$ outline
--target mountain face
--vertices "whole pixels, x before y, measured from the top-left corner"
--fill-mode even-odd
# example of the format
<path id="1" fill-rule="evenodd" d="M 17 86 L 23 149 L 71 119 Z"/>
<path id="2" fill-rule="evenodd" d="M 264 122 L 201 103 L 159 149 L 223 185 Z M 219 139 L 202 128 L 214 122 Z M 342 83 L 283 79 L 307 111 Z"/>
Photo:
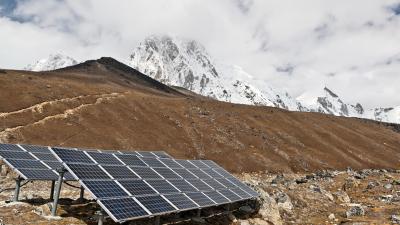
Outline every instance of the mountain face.
<path id="1" fill-rule="evenodd" d="M 132 53 L 129 60 L 129 65 L 143 73 L 148 75 L 153 78 L 169 85 L 182 87 L 201 95 L 206 96 L 222 101 L 243 104 L 272 106 L 292 110 L 301 110 L 302 108 L 298 102 L 286 93 L 276 90 L 271 87 L 267 86 L 260 88 L 255 86 L 256 82 L 251 76 L 238 66 L 225 65 L 218 62 L 211 57 L 202 45 L 195 41 L 165 36 L 152 36 L 145 39 Z"/>
<path id="2" fill-rule="evenodd" d="M 241 104 L 269 106 L 286 109 L 292 111 L 315 112 L 339 116 L 365 118 L 390 123 L 400 123 L 400 106 L 392 108 L 384 108 L 366 109 L 359 103 L 354 105 L 347 103 L 331 90 L 326 87 L 316 94 L 305 93 L 295 99 L 285 92 L 276 89 L 267 85 L 261 81 L 255 79 L 240 67 L 235 65 L 228 65 L 218 62 L 209 55 L 204 47 L 196 41 L 167 36 L 150 36 L 135 48 L 131 54 L 128 61 L 129 66 L 166 85 L 182 87 L 201 95 L 213 98 L 217 100 Z M 27 66 L 25 70 L 41 71 L 52 70 L 74 65 L 79 63 L 70 57 L 57 54 Z"/>
<path id="3" fill-rule="evenodd" d="M 36 62 L 25 67 L 24 70 L 37 71 L 48 71 L 57 69 L 74 65 L 78 63 L 77 61 L 72 58 L 71 57 L 59 54 L 53 54 L 55 55 L 51 55 L 47 58 L 39 60 Z"/>

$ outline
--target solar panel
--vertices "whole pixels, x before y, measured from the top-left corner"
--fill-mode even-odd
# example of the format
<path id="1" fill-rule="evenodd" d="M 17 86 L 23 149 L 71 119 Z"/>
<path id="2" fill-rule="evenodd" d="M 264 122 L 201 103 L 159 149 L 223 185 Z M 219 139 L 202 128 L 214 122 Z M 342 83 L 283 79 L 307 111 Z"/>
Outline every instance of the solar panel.
<path id="1" fill-rule="evenodd" d="M 47 153 L 51 154 L 51 152 L 48 147 L 42 146 L 26 145 L 20 145 L 22 148 L 29 152 L 36 153 L 34 152 L 43 153 Z"/>
<path id="2" fill-rule="evenodd" d="M 139 166 L 146 167 L 147 165 L 135 155 L 132 155 L 121 154 L 117 155 L 114 156 L 116 156 L 125 164 L 131 166 Z"/>
<path id="3" fill-rule="evenodd" d="M 24 179 L 35 180 L 57 180 L 59 176 L 59 175 L 52 170 L 48 169 L 39 169 L 35 170 L 29 169 L 18 169 L 18 172 L 19 170 L 21 174 L 23 174 Z"/>
<path id="4" fill-rule="evenodd" d="M 170 169 L 168 168 L 153 168 L 155 171 L 166 179 L 181 179 L 181 177 Z"/>
<path id="5" fill-rule="evenodd" d="M 171 159 L 163 159 L 165 158 L 159 160 L 167 166 L 167 167 L 172 168 L 183 168 L 182 166 L 173 160 Z"/>
<path id="6" fill-rule="evenodd" d="M 150 215 L 132 198 L 120 198 L 116 199 L 107 199 L 103 200 L 103 199 L 98 201 L 100 205 L 110 213 L 108 214 L 112 217 L 114 221 L 123 221 L 128 220 L 134 218 L 138 218 Z"/>
<path id="7" fill-rule="evenodd" d="M 68 163 L 94 163 L 85 153 L 84 151 L 80 151 L 72 149 L 60 148 L 52 148 L 52 149 L 63 162 Z"/>
<path id="8" fill-rule="evenodd" d="M 206 169 L 206 168 L 210 168 L 210 167 L 202 162 L 202 160 L 190 160 L 190 162 L 199 168 Z"/>
<path id="9" fill-rule="evenodd" d="M 171 194 L 163 196 L 166 198 L 180 210 L 184 210 L 196 208 L 198 207 L 197 204 L 196 204 L 185 195 L 183 194 Z"/>
<path id="10" fill-rule="evenodd" d="M 154 188 L 158 193 L 162 194 L 175 193 L 180 192 L 169 183 L 165 180 L 146 180 L 146 182 Z"/>
<path id="11" fill-rule="evenodd" d="M 32 153 L 34 156 L 43 161 L 58 161 L 56 157 L 53 154 L 49 153 L 36 152 Z"/>
<path id="12" fill-rule="evenodd" d="M 16 168 L 23 169 L 50 169 L 44 165 L 44 164 L 39 161 L 35 160 L 26 160 L 12 159 L 8 159 L 7 161 Z"/>
<path id="13" fill-rule="evenodd" d="M 143 179 L 162 179 L 162 177 L 155 172 L 155 171 L 148 167 L 130 167 L 133 171 Z"/>
<path id="14" fill-rule="evenodd" d="M 207 174 L 200 169 L 188 169 L 191 173 L 197 176 L 198 178 L 202 179 L 206 179 L 213 178 Z"/>
<path id="15" fill-rule="evenodd" d="M 0 143 L 0 151 L 23 151 L 18 145 L 10 144 L 8 144 Z"/>
<path id="16" fill-rule="evenodd" d="M 167 180 L 178 189 L 179 189 L 179 191 L 187 193 L 188 192 L 197 192 L 198 190 L 185 180 L 182 179 L 178 180 Z"/>
<path id="17" fill-rule="evenodd" d="M 90 191 L 96 198 L 107 198 L 124 197 L 128 197 L 128 195 L 115 181 L 111 180 L 84 180 L 83 183 Z"/>
<path id="18" fill-rule="evenodd" d="M 186 193 L 186 195 L 198 205 L 201 207 L 211 206 L 217 204 L 212 201 L 212 200 L 202 193 L 200 192 L 197 192 L 193 193 Z"/>
<path id="19" fill-rule="evenodd" d="M 226 187 L 214 179 L 207 179 L 202 181 L 206 182 L 205 183 L 214 189 L 217 190 L 226 188 Z"/>
<path id="20" fill-rule="evenodd" d="M 251 195 L 239 188 L 235 188 L 237 189 L 231 189 L 231 191 L 235 193 L 237 195 L 243 199 L 247 199 L 252 197 Z"/>
<path id="21" fill-rule="evenodd" d="M 223 196 L 223 195 L 216 191 L 212 191 L 210 192 L 204 192 L 205 195 L 218 204 L 222 204 L 229 203 L 230 201 L 230 200 Z"/>
<path id="22" fill-rule="evenodd" d="M 16 152 L 10 151 L 0 151 L 0 156 L 6 159 L 19 159 L 32 160 L 36 160 L 32 155 L 27 152 L 23 152 L 15 151 Z"/>
<path id="23" fill-rule="evenodd" d="M 229 173 L 225 170 L 221 168 L 214 168 L 214 171 L 220 174 L 221 175 L 225 178 L 234 178 L 234 176 Z"/>
<path id="24" fill-rule="evenodd" d="M 159 195 L 152 195 L 154 196 L 149 196 L 137 197 L 136 199 L 144 206 L 153 214 L 156 214 L 169 212 L 176 211 L 176 209 L 161 196 Z"/>
<path id="25" fill-rule="evenodd" d="M 212 168 L 222 168 L 220 166 L 213 161 L 211 160 L 202 160 L 202 162 Z"/>
<path id="26" fill-rule="evenodd" d="M 191 168 L 198 168 L 189 161 L 187 160 L 174 160 L 181 165 L 183 167 L 188 169 Z"/>
<path id="27" fill-rule="evenodd" d="M 155 151 L 151 152 L 158 157 L 161 158 L 171 158 L 171 156 L 166 153 L 162 151 L 158 151 L 154 152 Z"/>
<path id="28" fill-rule="evenodd" d="M 209 191 L 213 190 L 213 189 L 201 180 L 197 179 L 195 180 L 187 180 L 189 183 L 197 189 L 201 191 Z"/>
<path id="29" fill-rule="evenodd" d="M 143 161 L 148 165 L 146 166 L 153 167 L 166 167 L 163 163 L 156 158 L 152 158 L 142 157 L 141 160 Z"/>
<path id="30" fill-rule="evenodd" d="M 146 183 L 142 180 L 120 180 L 118 181 L 131 195 L 136 196 L 147 195 L 156 194 L 156 191 L 155 191 Z"/>
<path id="31" fill-rule="evenodd" d="M 227 188 L 229 189 L 236 188 L 237 186 L 228 180 L 229 179 L 223 178 L 216 178 L 216 180 Z"/>
<path id="32" fill-rule="evenodd" d="M 182 168 L 181 169 L 177 168 L 175 169 L 171 169 L 183 178 L 186 179 L 196 179 L 198 178 L 186 169 Z"/>
<path id="33" fill-rule="evenodd" d="M 136 154 L 142 157 L 148 157 L 153 158 L 158 156 L 152 153 L 153 152 L 141 151 L 136 151 Z"/>
<path id="34" fill-rule="evenodd" d="M 230 190 L 228 189 L 222 189 L 224 190 L 219 190 L 219 194 L 220 193 L 231 201 L 232 201 L 232 202 L 241 200 L 241 197 L 236 194 Z"/>
<path id="35" fill-rule="evenodd" d="M 75 174 L 79 179 L 112 179 L 97 165 L 91 164 L 93 165 L 83 164 L 67 164 L 68 168 L 70 168 Z"/>
<path id="36" fill-rule="evenodd" d="M 115 157 L 114 156 L 113 154 L 105 154 L 97 152 L 88 152 L 88 153 L 98 164 L 105 165 L 123 165 L 123 163 Z"/>
<path id="37" fill-rule="evenodd" d="M 211 177 L 216 178 L 222 178 L 224 177 L 212 169 L 202 169 L 202 171 Z"/>
<path id="38" fill-rule="evenodd" d="M 102 166 L 105 171 L 109 174 L 115 179 L 131 179 L 140 178 L 132 172 L 128 167 L 124 166 L 108 165 L 110 166 Z"/>

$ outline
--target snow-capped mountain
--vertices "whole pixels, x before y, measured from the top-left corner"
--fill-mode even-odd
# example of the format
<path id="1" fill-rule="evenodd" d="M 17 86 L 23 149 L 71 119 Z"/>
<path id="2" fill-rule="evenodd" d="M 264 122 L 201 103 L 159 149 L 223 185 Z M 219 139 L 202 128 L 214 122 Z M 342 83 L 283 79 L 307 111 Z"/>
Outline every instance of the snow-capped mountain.
<path id="1" fill-rule="evenodd" d="M 63 55 L 59 54 L 53 54 L 48 57 L 40 60 L 36 62 L 25 67 L 24 70 L 37 71 L 48 71 L 66 67 L 74 65 L 76 65 L 78 62 L 74 59 L 68 56 Z"/>
<path id="2" fill-rule="evenodd" d="M 363 106 L 359 103 L 353 105 L 345 102 L 336 94 L 331 90 L 326 87 L 321 91 L 323 92 L 311 94 L 306 92 L 296 99 L 313 112 L 317 112 L 339 116 L 364 118 L 375 120 L 383 122 L 400 123 L 400 106 L 393 108 L 378 108 L 365 110 Z"/>
<path id="3" fill-rule="evenodd" d="M 302 110 L 302 106 L 294 99 L 286 93 L 277 90 L 271 87 L 266 85 L 261 88 L 256 86 L 256 82 L 253 77 L 238 66 L 226 65 L 216 61 L 209 55 L 203 46 L 196 41 L 167 36 L 152 36 L 147 38 L 132 52 L 129 62 L 130 66 L 151 77 L 166 84 L 185 88 L 199 94 L 223 101 L 242 104 L 273 106 L 290 110 Z"/>
<path id="4" fill-rule="evenodd" d="M 127 62 L 130 66 L 151 77 L 165 84 L 185 88 L 201 95 L 206 96 L 222 101 L 242 104 L 272 106 L 293 111 L 316 112 L 339 116 L 364 118 L 393 123 L 400 123 L 400 106 L 392 108 L 384 108 L 366 109 L 360 104 L 351 104 L 347 103 L 327 87 L 323 88 L 316 93 L 306 92 L 295 99 L 285 92 L 272 87 L 261 81 L 255 79 L 240 67 L 235 65 L 226 65 L 212 58 L 201 44 L 196 41 L 167 36 L 150 36 L 134 49 Z M 70 57 L 57 54 L 41 60 L 24 68 L 25 70 L 40 71 L 52 70 L 74 65 L 79 62 Z"/>

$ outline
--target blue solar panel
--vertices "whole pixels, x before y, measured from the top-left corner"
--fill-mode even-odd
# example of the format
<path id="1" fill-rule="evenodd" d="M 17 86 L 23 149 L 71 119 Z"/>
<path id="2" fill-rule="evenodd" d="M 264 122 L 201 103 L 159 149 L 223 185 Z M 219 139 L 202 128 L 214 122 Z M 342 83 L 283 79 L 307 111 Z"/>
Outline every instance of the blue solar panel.
<path id="1" fill-rule="evenodd" d="M 203 179 L 208 179 L 213 178 L 207 174 L 200 169 L 188 169 L 191 173 L 197 176 L 198 178 Z"/>
<path id="2" fill-rule="evenodd" d="M 175 169 L 171 169 L 179 175 L 184 179 L 196 179 L 198 178 L 186 169 L 182 168 L 181 169 L 177 168 Z"/>
<path id="3" fill-rule="evenodd" d="M 8 144 L 0 143 L 0 151 L 23 151 L 19 146 L 12 144 Z"/>
<path id="4" fill-rule="evenodd" d="M 119 198 L 117 199 L 112 199 L 100 200 L 99 203 L 104 206 L 103 207 L 107 209 L 114 218 L 114 220 L 118 221 L 122 221 L 138 217 L 141 217 L 149 215 L 133 198 Z"/>
<path id="5" fill-rule="evenodd" d="M 43 164 L 39 161 L 35 160 L 25 160 L 9 159 L 7 160 L 14 168 L 19 169 L 43 169 L 47 170 L 48 168 Z"/>
<path id="6" fill-rule="evenodd" d="M 173 193 L 177 193 L 180 191 L 175 188 L 169 183 L 165 180 L 146 180 L 146 182 L 154 188 L 158 193 L 163 194 Z"/>
<path id="7" fill-rule="evenodd" d="M 114 156 L 113 154 L 107 154 L 96 152 L 88 152 L 88 153 L 98 164 L 105 165 L 123 165 L 123 163 L 115 157 Z"/>
<path id="8" fill-rule="evenodd" d="M 32 155 L 27 152 L 20 152 L 14 151 L 16 152 L 10 151 L 0 151 L 0 156 L 6 159 L 19 159 L 32 160 L 36 160 Z"/>
<path id="9" fill-rule="evenodd" d="M 118 155 L 114 155 L 116 156 L 124 163 L 127 165 L 132 166 L 137 166 L 146 167 L 147 165 L 141 160 L 137 156 L 133 155 L 120 154 Z"/>
<path id="10" fill-rule="evenodd" d="M 197 167 L 187 160 L 174 160 L 181 165 L 183 167 L 188 169 L 191 168 L 197 168 Z"/>
<path id="11" fill-rule="evenodd" d="M 204 194 L 218 204 L 225 204 L 230 202 L 230 200 L 223 196 L 223 195 L 216 191 L 213 191 L 209 192 L 204 192 Z"/>
<path id="12" fill-rule="evenodd" d="M 127 197 L 128 195 L 115 181 L 109 180 L 84 180 L 83 183 L 92 193 L 97 198 L 108 198 L 123 197 Z"/>
<path id="13" fill-rule="evenodd" d="M 96 165 L 80 164 L 67 164 L 67 165 L 75 174 L 78 178 L 83 180 L 88 179 L 111 179 L 100 167 Z"/>
<path id="14" fill-rule="evenodd" d="M 133 171 L 143 179 L 162 179 L 162 177 L 155 172 L 155 171 L 148 167 L 130 167 Z"/>
<path id="15" fill-rule="evenodd" d="M 159 160 L 167 166 L 167 167 L 172 168 L 183 168 L 183 167 L 172 159 L 161 159 Z"/>
<path id="16" fill-rule="evenodd" d="M 207 180 L 202 180 L 208 185 L 214 189 L 216 190 L 225 189 L 225 186 L 220 183 L 214 179 L 205 179 Z"/>
<path id="17" fill-rule="evenodd" d="M 168 181 L 182 192 L 186 193 L 189 192 L 195 192 L 199 191 L 195 188 L 185 180 L 168 180 Z"/>
<path id="18" fill-rule="evenodd" d="M 94 163 L 84 152 L 84 151 L 75 150 L 71 149 L 59 148 L 52 148 L 53 150 L 63 162 L 68 163 Z"/>
<path id="19" fill-rule="evenodd" d="M 198 192 L 194 193 L 186 193 L 187 196 L 201 207 L 203 207 L 215 205 L 215 204 L 212 200 L 202 193 L 201 192 Z"/>
<path id="20" fill-rule="evenodd" d="M 45 161 L 53 161 L 57 162 L 58 161 L 54 155 L 50 153 L 51 154 L 47 153 L 33 152 L 35 153 L 31 153 L 40 160 Z"/>
<path id="21" fill-rule="evenodd" d="M 21 145 L 21 147 L 23 147 L 26 151 L 34 153 L 36 152 L 41 153 L 47 153 L 51 154 L 51 153 L 48 147 L 42 146 L 26 145 Z"/>
<path id="22" fill-rule="evenodd" d="M 165 197 L 180 210 L 190 209 L 197 208 L 198 206 L 184 194 L 170 194 L 168 195 L 164 195 L 164 197 Z"/>
<path id="23" fill-rule="evenodd" d="M 181 177 L 170 169 L 168 168 L 153 168 L 155 171 L 166 179 L 181 179 Z"/>
<path id="24" fill-rule="evenodd" d="M 145 162 L 147 166 L 152 167 L 166 167 L 163 163 L 156 158 L 148 158 L 142 157 L 141 160 Z"/>
<path id="25" fill-rule="evenodd" d="M 156 214 L 169 212 L 176 211 L 176 209 L 163 198 L 162 197 L 158 195 L 153 195 L 155 196 L 149 196 L 137 197 L 136 199 L 149 210 L 152 214 Z"/>
<path id="26" fill-rule="evenodd" d="M 134 196 L 148 195 L 152 194 L 156 194 L 156 192 L 147 184 L 142 180 L 119 180 L 118 182 L 129 192 Z"/>
<path id="27" fill-rule="evenodd" d="M 187 180 L 188 182 L 200 191 L 211 191 L 214 189 L 212 188 L 202 181 L 202 180 L 197 179 L 195 180 Z"/>
<path id="28" fill-rule="evenodd" d="M 202 162 L 202 160 L 189 160 L 190 162 L 199 168 L 206 169 L 210 168 L 210 167 Z"/>
<path id="29" fill-rule="evenodd" d="M 57 180 L 59 176 L 58 174 L 53 171 L 49 169 L 35 169 L 37 170 L 29 169 L 17 169 L 27 178 L 25 179 L 34 180 Z"/>
<path id="30" fill-rule="evenodd" d="M 231 201 L 232 201 L 232 202 L 241 200 L 241 197 L 236 194 L 230 190 L 228 189 L 222 189 L 224 190 L 219 190 L 218 192 L 225 196 L 227 198 Z"/>
<path id="31" fill-rule="evenodd" d="M 124 166 L 107 166 L 103 165 L 102 167 L 115 179 L 131 179 L 140 178 L 134 174 L 128 167 Z"/>

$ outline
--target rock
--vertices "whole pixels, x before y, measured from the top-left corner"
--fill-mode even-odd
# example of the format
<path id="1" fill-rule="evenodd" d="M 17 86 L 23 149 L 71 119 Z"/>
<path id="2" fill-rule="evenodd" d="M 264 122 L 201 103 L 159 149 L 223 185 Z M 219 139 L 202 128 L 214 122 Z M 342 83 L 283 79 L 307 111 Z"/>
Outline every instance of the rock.
<path id="1" fill-rule="evenodd" d="M 294 181 L 298 184 L 300 184 L 307 183 L 308 181 L 309 180 L 305 177 L 301 178 L 299 178 Z"/>
<path id="2" fill-rule="evenodd" d="M 284 182 L 285 180 L 284 175 L 282 174 L 280 174 L 276 176 L 271 182 L 273 184 L 279 184 Z"/>
<path id="3" fill-rule="evenodd" d="M 400 185 L 400 180 L 393 180 L 392 183 L 392 185 Z"/>
<path id="4" fill-rule="evenodd" d="M 388 179 L 394 179 L 392 175 L 388 174 L 384 174 L 384 177 Z"/>
<path id="5" fill-rule="evenodd" d="M 333 194 L 336 198 L 338 202 L 343 203 L 349 203 L 351 202 L 350 198 L 346 192 L 344 191 L 339 191 L 337 192 L 336 192 Z"/>
<path id="6" fill-rule="evenodd" d="M 393 195 L 383 195 L 381 196 L 380 197 L 381 201 L 388 203 L 392 202 L 393 198 Z"/>
<path id="7" fill-rule="evenodd" d="M 291 212 L 293 208 L 293 206 L 291 202 L 290 198 L 286 193 L 280 192 L 274 196 L 276 202 L 277 202 L 279 209 L 281 209 L 287 212 Z"/>
<path id="8" fill-rule="evenodd" d="M 400 215 L 391 215 L 391 218 L 390 219 L 393 224 L 400 224 Z"/>
<path id="9" fill-rule="evenodd" d="M 393 185 L 391 184 L 386 184 L 385 183 L 384 188 L 388 189 L 392 189 Z"/>
<path id="10" fill-rule="evenodd" d="M 250 225 L 250 222 L 247 220 L 240 220 L 239 223 L 241 225 Z"/>
<path id="11" fill-rule="evenodd" d="M 330 220 L 334 220 L 335 218 L 335 216 L 332 212 L 330 215 L 329 213 L 328 219 Z"/>
<path id="12" fill-rule="evenodd" d="M 272 199 L 268 193 L 261 189 L 257 190 L 260 194 L 261 202 L 262 200 L 261 206 L 259 212 L 260 216 L 266 221 L 274 225 L 282 225 L 282 219 L 280 215 L 279 208 L 275 200 L 273 198 Z"/>
<path id="13" fill-rule="evenodd" d="M 378 186 L 381 184 L 379 182 L 375 181 L 371 181 L 369 182 L 368 183 L 368 184 L 366 188 L 367 189 L 373 189 L 373 188 Z"/>
<path id="14" fill-rule="evenodd" d="M 363 216 L 365 215 L 365 211 L 363 207 L 359 204 L 355 204 L 346 212 L 346 216 L 347 218 L 355 216 Z"/>
<path id="15" fill-rule="evenodd" d="M 354 179 L 355 178 L 350 177 L 349 179 L 348 177 L 343 185 L 343 187 L 342 187 L 344 191 L 347 191 L 358 187 L 360 183 L 359 181 Z"/>

